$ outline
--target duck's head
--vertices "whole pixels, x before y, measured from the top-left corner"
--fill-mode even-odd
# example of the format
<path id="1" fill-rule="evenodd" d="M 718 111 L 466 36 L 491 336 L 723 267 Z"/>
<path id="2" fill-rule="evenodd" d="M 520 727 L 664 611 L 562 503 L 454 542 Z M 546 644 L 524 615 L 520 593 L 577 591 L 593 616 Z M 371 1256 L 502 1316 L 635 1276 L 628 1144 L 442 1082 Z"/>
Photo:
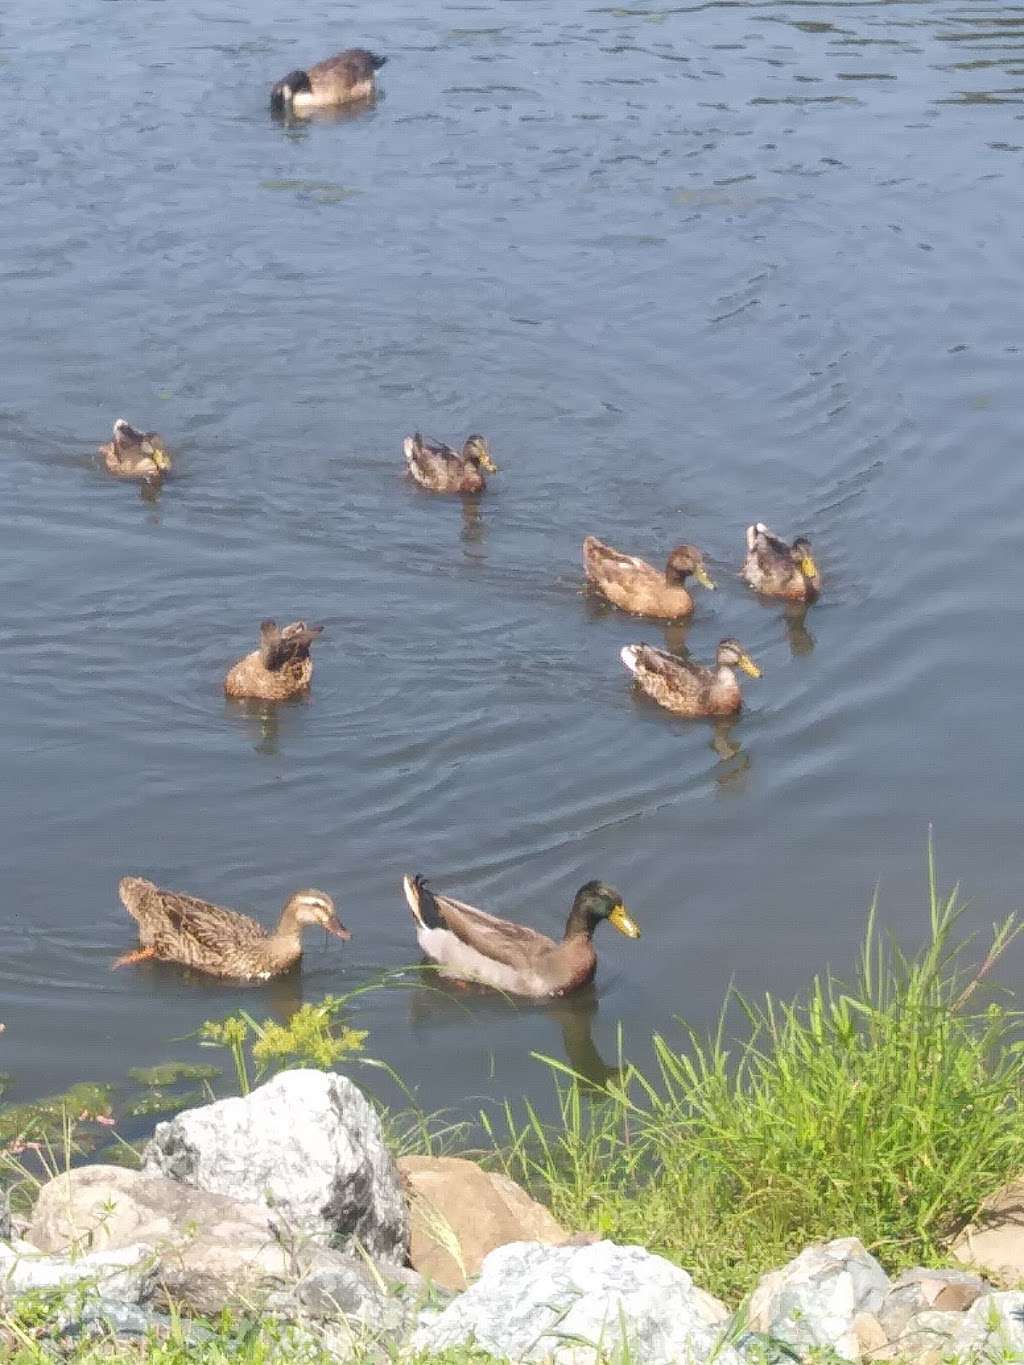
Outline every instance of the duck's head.
<path id="1" fill-rule="evenodd" d="M 810 542 L 806 537 L 800 536 L 795 539 L 791 548 L 792 559 L 804 577 L 813 582 L 818 581 L 818 569 L 812 553 Z"/>
<path id="2" fill-rule="evenodd" d="M 695 546 L 685 544 L 677 546 L 669 555 L 666 566 L 666 581 L 682 586 L 691 574 L 705 589 L 714 590 L 715 586 L 706 569 L 701 552 Z"/>
<path id="3" fill-rule="evenodd" d="M 620 892 L 607 884 L 594 880 L 583 885 L 576 894 L 570 919 L 582 921 L 589 935 L 602 920 L 606 920 L 623 935 L 635 939 L 640 937 L 640 930 L 625 906 Z"/>
<path id="4" fill-rule="evenodd" d="M 309 888 L 295 892 L 289 900 L 285 913 L 291 912 L 296 923 L 301 926 L 320 926 L 329 933 L 342 940 L 350 940 L 351 934 L 337 917 L 333 900 L 328 894 L 319 890 Z"/>
<path id="5" fill-rule="evenodd" d="M 716 653 L 716 662 L 717 666 L 738 667 L 751 678 L 761 678 L 761 670 L 746 652 L 737 640 L 733 638 L 726 638 L 719 643 Z"/>
<path id="6" fill-rule="evenodd" d="M 311 93 L 312 88 L 307 71 L 296 69 L 274 84 L 271 91 L 270 103 L 271 111 L 275 113 L 285 113 L 292 105 L 296 94 Z"/>
<path id="7" fill-rule="evenodd" d="M 485 471 L 492 474 L 498 472 L 498 468 L 492 459 L 487 441 L 481 434 L 471 434 L 465 441 L 463 449 L 463 456 L 466 460 L 476 464 Z"/>

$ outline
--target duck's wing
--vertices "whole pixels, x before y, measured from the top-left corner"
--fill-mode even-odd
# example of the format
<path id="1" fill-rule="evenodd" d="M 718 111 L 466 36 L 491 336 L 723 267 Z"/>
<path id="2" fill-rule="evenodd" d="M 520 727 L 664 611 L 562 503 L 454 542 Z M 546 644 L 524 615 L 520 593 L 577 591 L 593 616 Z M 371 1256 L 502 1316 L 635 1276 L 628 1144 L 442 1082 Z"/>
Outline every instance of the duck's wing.
<path id="1" fill-rule="evenodd" d="M 680 658 L 643 643 L 624 647 L 620 653 L 622 661 L 644 690 L 658 698 L 664 695 L 699 697 L 707 684 L 709 673 L 706 667 L 694 661 Z"/>
<path id="2" fill-rule="evenodd" d="M 465 467 L 462 456 L 447 445 L 426 441 L 418 432 L 405 440 L 404 451 L 409 470 L 416 481 L 428 487 L 443 488 L 460 479 Z"/>
<path id="3" fill-rule="evenodd" d="M 419 928 L 426 930 L 446 929 L 468 948 L 484 957 L 513 968 L 528 968 L 539 958 L 557 947 L 551 938 L 530 927 L 505 920 L 450 897 L 433 893 L 422 877 L 406 878 L 404 883 L 407 901 Z"/>
<path id="4" fill-rule="evenodd" d="M 365 49 L 357 48 L 347 50 L 325 59 L 309 68 L 307 73 L 312 84 L 319 82 L 351 87 L 357 86 L 373 78 L 374 72 L 386 63 L 387 59 Z"/>
<path id="5" fill-rule="evenodd" d="M 304 621 L 296 621 L 277 631 L 274 637 L 264 642 L 263 658 L 265 666 L 271 672 L 277 671 L 292 662 L 301 661 L 309 657 L 311 643 L 323 632 L 323 625 L 308 626 Z"/>
<path id="6" fill-rule="evenodd" d="M 613 580 L 625 583 L 642 578 L 661 577 L 651 565 L 639 557 L 627 555 L 602 542 L 594 536 L 587 536 L 583 542 L 583 560 L 586 573 L 592 581 Z"/>

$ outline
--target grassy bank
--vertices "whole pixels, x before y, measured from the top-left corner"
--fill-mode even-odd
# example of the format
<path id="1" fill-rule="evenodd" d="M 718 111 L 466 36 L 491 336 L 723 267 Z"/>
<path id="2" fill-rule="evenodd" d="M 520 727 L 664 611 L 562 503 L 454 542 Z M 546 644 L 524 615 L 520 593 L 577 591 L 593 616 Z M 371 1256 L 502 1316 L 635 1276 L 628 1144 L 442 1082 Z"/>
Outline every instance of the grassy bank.
<path id="1" fill-rule="evenodd" d="M 527 1186 L 567 1225 L 643 1245 L 684 1266 L 699 1284 L 736 1306 L 765 1270 L 782 1264 L 813 1240 L 856 1234 L 891 1272 L 910 1264 L 942 1262 L 946 1242 L 992 1191 L 1024 1169 L 1024 1049 L 1020 1011 L 991 981 L 993 969 L 1016 933 L 1012 919 L 994 927 L 991 940 L 981 945 L 960 935 L 963 907 L 956 892 L 939 895 L 930 863 L 927 934 L 924 946 L 909 955 L 879 929 L 872 909 L 856 973 L 848 983 L 826 972 L 795 1000 L 749 999 L 731 992 L 713 1037 L 698 1037 L 684 1026 L 653 1038 L 654 1065 L 645 1072 L 624 1063 L 618 1078 L 599 1090 L 548 1059 L 558 1094 L 560 1120 L 544 1123 L 529 1106 L 507 1105 L 501 1122 L 484 1117 L 491 1145 L 480 1156 Z M 150 1346 L 144 1358 L 167 1365 L 186 1360 L 259 1362 L 283 1356 L 264 1326 L 247 1334 L 226 1319 L 201 1355 L 183 1341 Z M 8 1321 L 19 1332 L 11 1359 L 27 1364 L 52 1358 L 33 1342 L 32 1323 Z M 78 1362 L 111 1358 L 107 1347 L 81 1347 Z M 486 1359 L 466 1353 L 439 1358 L 452 1365 Z M 426 1123 L 410 1128 L 422 1145 L 429 1145 Z M 139 1349 L 126 1347 L 118 1359 L 139 1359 Z"/>

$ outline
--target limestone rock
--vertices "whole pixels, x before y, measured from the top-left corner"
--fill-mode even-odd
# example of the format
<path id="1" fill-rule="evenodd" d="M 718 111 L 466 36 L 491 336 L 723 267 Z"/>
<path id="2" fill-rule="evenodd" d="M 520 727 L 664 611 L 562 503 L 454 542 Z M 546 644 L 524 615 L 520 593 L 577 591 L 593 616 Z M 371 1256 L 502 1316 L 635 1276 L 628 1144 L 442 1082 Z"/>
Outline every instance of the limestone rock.
<path id="1" fill-rule="evenodd" d="M 886 1273 L 856 1238 L 848 1238 L 808 1247 L 786 1266 L 761 1277 L 749 1304 L 749 1326 L 801 1351 L 817 1347 L 827 1347 L 844 1360 L 858 1361 L 862 1351 L 855 1324 L 859 1314 L 878 1314 L 891 1285 Z"/>
<path id="2" fill-rule="evenodd" d="M 485 1258 L 478 1280 L 437 1315 L 423 1314 L 411 1344 L 414 1349 L 436 1352 L 468 1342 L 503 1359 L 559 1365 L 595 1365 L 600 1360 L 614 1359 L 628 1346 L 633 1359 L 648 1365 L 677 1365 L 681 1361 L 701 1362 L 713 1356 L 717 1365 L 741 1365 L 741 1357 L 731 1346 L 718 1344 L 729 1312 L 722 1303 L 695 1289 L 688 1273 L 641 1248 L 604 1241 L 583 1247 L 552 1247 L 534 1243 L 513 1243 L 494 1250 Z"/>
<path id="3" fill-rule="evenodd" d="M 278 1299 L 313 1317 L 349 1314 L 362 1323 L 380 1329 L 397 1317 L 387 1294 L 361 1258 L 344 1254 L 283 1228 L 272 1211 L 256 1203 L 242 1203 L 170 1180 L 114 1166 L 94 1166 L 73 1170 L 49 1182 L 40 1192 L 30 1227 L 31 1242 L 45 1251 L 111 1249 L 142 1241 L 152 1247 L 159 1258 L 157 1300 L 168 1305 L 183 1305 L 195 1313 L 212 1314 L 233 1302 Z M 402 1288 L 417 1288 L 422 1281 L 413 1272 L 389 1267 L 384 1281 L 397 1280 Z"/>
<path id="4" fill-rule="evenodd" d="M 377 1116 L 357 1087 L 344 1076 L 312 1070 L 283 1071 L 248 1096 L 223 1100 L 183 1112 L 171 1121 L 159 1124 L 144 1153 L 144 1173 L 159 1175 L 243 1202 L 264 1204 L 298 1237 L 312 1238 L 353 1252 L 359 1246 L 375 1260 L 402 1264 L 406 1257 L 409 1233 L 408 1217 L 395 1164 L 386 1148 Z"/>
<path id="5" fill-rule="evenodd" d="M 915 1365 L 945 1365 L 950 1359 L 951 1342 L 963 1322 L 963 1315 L 957 1311 L 922 1310 L 908 1319 L 900 1334 L 885 1347 L 869 1356 L 869 1360 L 894 1360 L 901 1363 L 911 1362 Z"/>
<path id="6" fill-rule="evenodd" d="M 989 1365 L 994 1361 L 1018 1361 L 1024 1358 L 1024 1291 L 1005 1291 L 992 1293 L 979 1298 L 961 1318 L 952 1338 L 951 1351 L 960 1360 L 971 1365 Z"/>
<path id="7" fill-rule="evenodd" d="M 485 1171 L 473 1162 L 457 1158 L 405 1157 L 397 1162 L 409 1199 L 411 1218 L 410 1263 L 427 1278 L 449 1289 L 461 1289 L 477 1274 L 486 1255 L 497 1247 L 522 1240 L 560 1246 L 569 1236 L 548 1210 L 505 1175 Z"/>
<path id="8" fill-rule="evenodd" d="M 969 1272 L 953 1269 L 934 1269 L 919 1267 L 903 1271 L 896 1279 L 879 1312 L 879 1318 L 890 1341 L 898 1340 L 907 1329 L 909 1323 L 914 1316 L 926 1311 L 962 1312 L 991 1287 L 982 1278 Z"/>
<path id="9" fill-rule="evenodd" d="M 1024 1178 L 1009 1183 L 984 1202 L 976 1219 L 961 1232 L 949 1248 L 952 1256 L 960 1262 L 977 1268 L 1002 1283 L 1015 1284 L 1024 1279 Z"/>
<path id="10" fill-rule="evenodd" d="M 37 1248 L 26 1242 L 18 1241 L 10 1245 L 0 1244 L 0 1299 L 9 1303 L 22 1294 L 36 1290 L 67 1290 L 81 1288 L 125 1304 L 144 1305 L 151 1299 L 156 1279 L 156 1259 L 151 1247 L 139 1244 L 93 1253 L 71 1260 L 65 1257 L 43 1255 Z"/>

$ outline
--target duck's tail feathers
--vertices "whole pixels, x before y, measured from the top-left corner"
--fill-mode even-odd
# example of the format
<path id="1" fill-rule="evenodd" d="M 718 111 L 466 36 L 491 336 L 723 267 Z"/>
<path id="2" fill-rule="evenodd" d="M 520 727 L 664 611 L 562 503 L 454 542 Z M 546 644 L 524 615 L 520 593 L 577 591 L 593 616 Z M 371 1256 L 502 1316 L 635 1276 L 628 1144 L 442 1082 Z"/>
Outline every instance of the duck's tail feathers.
<path id="1" fill-rule="evenodd" d="M 418 874 L 412 877 L 406 875 L 403 879 L 403 887 L 407 902 L 418 927 L 424 929 L 443 928 L 443 921 L 434 895 L 427 885 L 426 879 Z"/>
<path id="2" fill-rule="evenodd" d="M 421 432 L 415 432 L 412 436 L 408 436 L 404 439 L 403 446 L 404 455 L 408 465 L 411 467 L 416 457 L 422 451 L 423 439 Z"/>
<path id="3" fill-rule="evenodd" d="M 629 645 L 622 648 L 620 652 L 620 659 L 625 666 L 632 674 L 636 673 L 637 662 L 640 645 Z"/>

